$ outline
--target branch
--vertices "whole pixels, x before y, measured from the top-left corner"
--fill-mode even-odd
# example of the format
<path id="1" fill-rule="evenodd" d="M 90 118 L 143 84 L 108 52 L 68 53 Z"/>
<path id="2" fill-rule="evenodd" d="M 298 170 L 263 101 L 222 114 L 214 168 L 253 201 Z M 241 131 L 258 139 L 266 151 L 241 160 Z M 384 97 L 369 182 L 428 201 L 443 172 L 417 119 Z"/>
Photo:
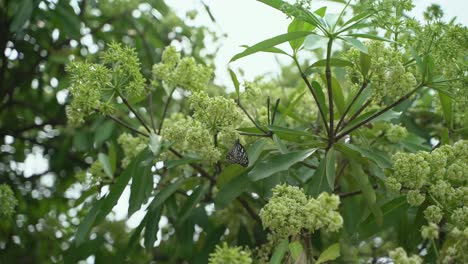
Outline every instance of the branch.
<path id="1" fill-rule="evenodd" d="M 362 190 L 357 190 L 355 191 L 343 193 L 338 194 L 338 195 L 340 198 L 341 199 L 348 197 L 355 196 L 353 195 L 358 195 L 362 193 Z M 378 185 L 376 184 L 372 186 L 373 189 L 377 189 L 378 187 Z"/>
<path id="2" fill-rule="evenodd" d="M 301 75 L 301 76 L 312 95 L 319 110 L 323 122 L 327 132 L 328 135 L 329 133 L 329 129 L 328 124 L 327 124 L 325 115 L 323 110 L 318 102 L 318 97 L 304 72 L 302 70 L 299 63 L 295 57 L 293 57 L 293 59 L 295 62 Z"/>
<path id="3" fill-rule="evenodd" d="M 237 100 L 237 103 L 238 105 L 243 111 L 254 125 L 260 130 L 264 133 L 266 134 L 269 132 L 265 130 L 249 115 L 249 114 L 245 108 L 241 105 L 240 100 Z"/>
<path id="4" fill-rule="evenodd" d="M 334 139 L 334 115 L 333 94 L 332 86 L 331 65 L 331 53 L 333 41 L 333 38 L 330 38 L 328 42 L 327 49 L 326 64 L 326 68 L 325 73 L 327 85 L 328 98 L 329 108 L 329 123 L 328 144 L 328 148 L 332 146 Z"/>
<path id="5" fill-rule="evenodd" d="M 257 221 L 261 226 L 262 222 L 260 218 L 250 206 L 247 201 L 240 197 L 237 198 L 237 199 L 244 208 L 255 221 Z"/>
<path id="6" fill-rule="evenodd" d="M 117 93 L 122 100 L 123 102 L 135 116 L 138 120 L 143 126 L 147 131 L 149 133 L 151 133 L 151 131 L 144 121 L 140 116 L 136 110 L 132 107 L 130 103 L 126 98 L 126 97 L 122 95 L 119 91 L 116 90 Z"/>
<path id="7" fill-rule="evenodd" d="M 366 124 L 377 117 L 381 115 L 402 102 L 407 99 L 423 86 L 422 82 L 421 84 L 418 85 L 418 86 L 408 93 L 393 103 L 362 121 L 354 126 L 338 135 L 335 139 L 336 141 L 357 129 Z"/>
<path id="8" fill-rule="evenodd" d="M 351 102 L 347 107 L 345 111 L 342 115 L 336 127 L 336 131 L 339 131 L 340 128 L 343 123 L 346 116 L 350 110 L 361 94 L 367 86 L 368 85 L 368 81 L 366 80 L 365 79 L 362 85 L 357 93 L 353 98 Z"/>
<path id="9" fill-rule="evenodd" d="M 128 124 L 116 117 L 112 115 L 105 115 L 110 118 L 119 124 L 132 131 L 140 135 L 147 137 L 149 137 L 149 135 L 138 130 L 132 127 Z"/>
<path id="10" fill-rule="evenodd" d="M 174 91 L 175 93 L 176 87 L 174 87 L 171 91 L 167 100 L 165 104 L 163 112 L 158 129 L 158 133 L 161 134 L 162 126 L 163 128 L 163 123 L 167 114 L 168 108 L 173 96 Z"/>

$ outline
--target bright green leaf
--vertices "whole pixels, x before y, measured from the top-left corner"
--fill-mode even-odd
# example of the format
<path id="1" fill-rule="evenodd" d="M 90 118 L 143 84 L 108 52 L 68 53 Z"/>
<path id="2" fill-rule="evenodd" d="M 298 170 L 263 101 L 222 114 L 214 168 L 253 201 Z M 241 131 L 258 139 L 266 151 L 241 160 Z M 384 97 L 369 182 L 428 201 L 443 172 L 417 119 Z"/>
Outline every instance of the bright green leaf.
<path id="1" fill-rule="evenodd" d="M 288 239 L 283 239 L 274 250 L 271 258 L 269 263 L 272 264 L 279 264 L 283 263 L 282 261 L 288 249 Z"/>
<path id="2" fill-rule="evenodd" d="M 257 164 L 248 174 L 249 178 L 253 181 L 256 181 L 270 176 L 278 172 L 287 170 L 293 165 L 298 162 L 302 161 L 307 158 L 314 153 L 317 149 L 309 149 L 307 150 L 297 151 L 284 154 L 280 154 L 274 155 L 267 159 Z"/>
<path id="3" fill-rule="evenodd" d="M 327 181 L 329 185 L 330 189 L 334 189 L 334 188 L 336 173 L 335 165 L 336 161 L 336 155 L 335 151 L 333 147 L 332 147 L 327 151 L 326 158 L 326 171 Z"/>
<path id="4" fill-rule="evenodd" d="M 324 251 L 321 253 L 318 259 L 315 263 L 318 264 L 334 260 L 340 256 L 340 247 L 339 243 L 335 243 L 329 247 Z"/>
<path id="5" fill-rule="evenodd" d="M 368 50 L 366 46 L 360 41 L 358 39 L 354 38 L 341 37 L 344 41 L 350 44 L 362 52 L 368 54 Z"/>
<path id="6" fill-rule="evenodd" d="M 261 51 L 265 51 L 267 49 L 288 41 L 304 37 L 310 34 L 311 34 L 311 32 L 303 31 L 295 31 L 297 32 L 293 32 L 284 34 L 265 40 L 254 45 L 246 49 L 242 52 L 235 55 L 230 61 L 231 62 L 232 62 L 241 58 Z"/>
<path id="7" fill-rule="evenodd" d="M 295 262 L 300 257 L 303 251 L 303 247 L 300 241 L 295 241 L 289 244 L 289 250 Z"/>

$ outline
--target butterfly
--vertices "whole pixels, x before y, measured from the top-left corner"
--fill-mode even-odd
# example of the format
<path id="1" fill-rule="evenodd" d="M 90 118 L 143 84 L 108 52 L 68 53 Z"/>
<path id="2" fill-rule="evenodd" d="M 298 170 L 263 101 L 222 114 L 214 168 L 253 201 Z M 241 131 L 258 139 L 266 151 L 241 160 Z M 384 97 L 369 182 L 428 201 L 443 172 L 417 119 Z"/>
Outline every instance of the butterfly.
<path id="1" fill-rule="evenodd" d="M 241 144 L 239 140 L 240 139 L 237 139 L 232 148 L 227 154 L 226 159 L 232 163 L 236 163 L 244 167 L 246 167 L 249 165 L 249 161 L 247 153 L 245 149 Z"/>

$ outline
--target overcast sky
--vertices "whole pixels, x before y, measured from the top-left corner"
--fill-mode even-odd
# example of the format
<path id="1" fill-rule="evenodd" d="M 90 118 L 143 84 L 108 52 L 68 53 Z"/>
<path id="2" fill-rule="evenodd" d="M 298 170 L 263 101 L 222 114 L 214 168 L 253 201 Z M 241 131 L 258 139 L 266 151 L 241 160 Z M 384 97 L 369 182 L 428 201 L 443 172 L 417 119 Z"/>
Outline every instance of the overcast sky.
<path id="1" fill-rule="evenodd" d="M 196 25 L 206 25 L 228 35 L 223 39 L 221 48 L 217 54 L 216 65 L 215 82 L 231 87 L 231 81 L 226 71 L 230 58 L 242 50 L 241 45 L 251 45 L 261 41 L 287 32 L 287 27 L 290 22 L 283 13 L 255 0 L 203 0 L 209 7 L 216 21 L 216 26 L 212 23 L 208 15 L 204 12 L 200 0 L 167 0 L 166 2 L 175 9 L 178 14 L 182 16 L 189 10 L 200 10 L 199 15 L 195 21 Z M 259 53 L 241 59 L 229 65 L 235 69 L 242 68 L 248 81 L 257 76 L 272 73 L 278 73 L 280 68 L 274 56 L 284 63 L 288 63 L 287 58 L 269 53 Z M 441 5 L 445 14 L 446 21 L 455 16 L 460 24 L 468 25 L 468 0 L 414 0 L 416 6 L 411 14 L 422 21 L 422 12 L 433 3 Z M 324 6 L 328 6 L 327 13 L 340 13 L 342 5 L 333 2 L 316 0 L 312 2 L 314 9 Z"/>

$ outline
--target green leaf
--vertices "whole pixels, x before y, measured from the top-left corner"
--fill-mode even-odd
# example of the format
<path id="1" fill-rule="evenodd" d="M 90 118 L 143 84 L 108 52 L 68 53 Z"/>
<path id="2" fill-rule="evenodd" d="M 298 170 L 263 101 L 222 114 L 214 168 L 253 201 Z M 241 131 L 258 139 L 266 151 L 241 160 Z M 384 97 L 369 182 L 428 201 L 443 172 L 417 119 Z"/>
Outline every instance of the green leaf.
<path id="1" fill-rule="evenodd" d="M 390 159 L 385 152 L 379 151 L 378 151 L 374 149 L 371 150 L 364 147 L 359 146 L 348 143 L 344 144 L 341 144 L 341 146 L 346 147 L 355 151 L 356 151 L 362 155 L 363 157 L 368 158 L 373 161 L 381 168 L 389 168 L 393 165 Z"/>
<path id="2" fill-rule="evenodd" d="M 291 102 L 286 109 L 287 110 L 282 111 L 282 114 L 278 122 L 275 122 L 281 124 L 287 116 L 289 116 L 292 110 L 293 109 L 294 109 L 296 105 L 300 102 L 302 98 L 305 93 L 305 91 L 301 93 L 300 93 L 295 99 L 291 100 Z"/>
<path id="3" fill-rule="evenodd" d="M 153 200 L 149 206 L 150 210 L 152 210 L 161 206 L 172 194 L 176 192 L 179 188 L 187 179 L 188 178 L 179 178 L 179 179 L 165 187 L 160 191 L 156 194 Z"/>
<path id="4" fill-rule="evenodd" d="M 77 229 L 75 236 L 75 242 L 76 246 L 79 246 L 84 242 L 88 240 L 88 235 L 95 222 L 97 217 L 100 212 L 103 203 L 105 198 L 102 198 L 102 199 L 95 202 L 87 215 L 84 219 L 85 220 L 81 221 Z"/>
<path id="5" fill-rule="evenodd" d="M 369 181 L 368 176 L 364 172 L 361 165 L 357 162 L 351 161 L 351 165 L 352 173 L 350 174 L 352 179 L 356 182 L 362 192 L 363 196 L 365 199 L 366 203 L 371 211 L 374 215 L 377 223 L 382 226 L 383 220 L 383 215 L 381 209 L 377 206 L 376 201 L 376 194 L 374 189 L 372 185 Z"/>
<path id="6" fill-rule="evenodd" d="M 229 68 L 228 70 L 230 74 L 230 76 L 235 88 L 236 94 L 239 98 L 240 95 L 239 89 L 240 91 L 239 86 L 239 82 L 237 77 L 234 71 L 233 71 Z"/>
<path id="7" fill-rule="evenodd" d="M 112 170 L 109 158 L 106 154 L 102 153 L 99 153 L 98 155 L 98 159 L 102 166 L 105 173 L 109 178 L 113 178 L 113 170 Z"/>
<path id="8" fill-rule="evenodd" d="M 339 113 L 342 114 L 344 113 L 346 107 L 345 102 L 344 96 L 343 94 L 343 90 L 340 84 L 336 78 L 332 77 L 332 86 L 333 96 L 333 100 L 337 108 Z"/>
<path id="9" fill-rule="evenodd" d="M 258 140 L 249 146 L 247 152 L 249 159 L 249 166 L 253 166 L 264 149 L 268 142 L 266 139 L 262 139 Z"/>
<path id="10" fill-rule="evenodd" d="M 200 201 L 204 196 L 207 191 L 209 190 L 210 185 L 207 181 L 205 183 L 201 185 L 196 189 L 193 192 L 187 199 L 187 200 L 184 204 L 179 213 L 179 216 L 177 220 L 177 224 L 179 224 L 183 223 L 192 212 L 193 210 Z"/>
<path id="11" fill-rule="evenodd" d="M 351 107 L 348 114 L 350 116 L 352 116 L 364 105 L 368 98 L 370 98 L 372 94 L 372 84 L 370 83 L 368 83 L 366 88 L 364 88 L 364 89 Z M 351 103 L 352 97 L 350 96 L 348 104 Z"/>
<path id="12" fill-rule="evenodd" d="M 252 54 L 262 51 L 264 51 L 267 49 L 288 41 L 304 37 L 310 34 L 311 34 L 311 32 L 303 31 L 296 31 L 298 32 L 294 32 L 288 33 L 271 38 L 258 43 L 246 49 L 242 52 L 235 55 L 230 61 L 231 62 Z"/>
<path id="13" fill-rule="evenodd" d="M 159 229 L 159 222 L 162 212 L 162 207 L 154 207 L 156 208 L 151 208 L 147 213 L 147 218 L 145 230 L 144 235 L 144 245 L 145 247 L 148 251 L 152 249 L 155 241 L 156 241 L 157 237 L 157 233 Z"/>
<path id="14" fill-rule="evenodd" d="M 304 23 L 304 21 L 296 18 L 289 24 L 288 28 L 288 32 L 307 31 L 311 31 L 315 28 L 313 26 L 307 23 Z M 305 37 L 301 37 L 303 38 L 299 38 L 292 40 L 289 41 L 290 45 L 293 50 L 298 50 L 302 45 L 304 43 Z"/>
<path id="15" fill-rule="evenodd" d="M 200 158 L 192 158 L 188 157 L 190 158 L 186 158 L 174 160 L 164 161 L 164 163 L 165 167 L 169 168 L 173 168 L 178 166 L 193 163 L 198 161 L 202 161 L 201 160 Z"/>
<path id="16" fill-rule="evenodd" d="M 289 151 L 286 146 L 277 135 L 274 134 L 273 136 L 273 140 L 276 144 L 281 153 L 284 154 L 288 153 Z"/>
<path id="17" fill-rule="evenodd" d="M 323 18 L 325 15 L 327 8 L 327 6 L 322 6 L 324 7 L 319 8 L 315 11 L 313 12 Z"/>
<path id="18" fill-rule="evenodd" d="M 235 177 L 221 188 L 214 199 L 215 205 L 217 209 L 222 209 L 230 203 L 245 191 L 247 187 L 251 184 L 251 180 L 247 176 L 247 171 L 243 169 L 243 172 Z"/>
<path id="19" fill-rule="evenodd" d="M 289 250 L 291 253 L 292 258 L 293 256 L 294 261 L 298 261 L 297 260 L 301 255 L 303 251 L 303 247 L 300 241 L 295 241 L 289 244 Z"/>
<path id="20" fill-rule="evenodd" d="M 368 54 L 361 52 L 360 53 L 360 66 L 361 72 L 366 80 L 367 78 L 367 77 L 370 67 L 371 62 L 371 58 Z"/>
<path id="21" fill-rule="evenodd" d="M 340 256 L 340 247 L 339 243 L 335 243 L 329 247 L 324 251 L 321 253 L 318 259 L 315 263 L 318 264 L 334 260 Z"/>
<path id="22" fill-rule="evenodd" d="M 132 176 L 136 174 L 141 166 L 142 162 L 146 160 L 150 154 L 149 149 L 144 149 L 146 150 L 141 151 L 137 156 L 128 166 L 117 179 L 115 183 L 111 186 L 108 195 L 104 199 L 101 211 L 96 220 L 98 223 L 104 219 L 105 217 L 112 209 L 117 202 L 128 183 L 132 177 Z"/>
<path id="23" fill-rule="evenodd" d="M 288 239 L 283 239 L 275 249 L 269 263 L 272 264 L 281 264 L 284 257 L 288 249 Z"/>
<path id="24" fill-rule="evenodd" d="M 327 181 L 330 188 L 330 189 L 334 189 L 335 180 L 336 174 L 335 166 L 336 160 L 336 155 L 335 151 L 333 147 L 332 147 L 327 151 L 326 156 L 326 171 Z"/>
<path id="25" fill-rule="evenodd" d="M 362 52 L 366 54 L 368 54 L 368 50 L 367 48 L 362 42 L 355 38 L 339 37 L 342 39 L 346 42 L 353 46 Z"/>
<path id="26" fill-rule="evenodd" d="M 15 32 L 19 31 L 30 18 L 32 14 L 34 8 L 34 4 L 32 0 L 20 0 L 18 4 L 17 5 L 16 11 L 13 16 L 13 18 L 10 24 L 10 30 L 11 32 Z"/>
<path id="27" fill-rule="evenodd" d="M 146 202 L 146 201 L 151 194 L 153 190 L 153 175 L 151 171 L 151 167 L 154 166 L 152 162 L 145 161 L 136 166 L 133 166 L 133 172 L 132 181 L 130 190 L 131 190 L 129 201 L 128 214 L 129 217 L 136 211 L 140 209 L 141 205 Z"/>
<path id="28" fill-rule="evenodd" d="M 114 130 L 115 124 L 113 121 L 107 120 L 108 121 L 104 121 L 102 125 L 99 126 L 96 130 L 94 138 L 94 141 L 97 146 L 99 146 L 109 138 L 112 134 Z"/>
<path id="29" fill-rule="evenodd" d="M 307 158 L 314 153 L 317 149 L 310 149 L 306 150 L 292 152 L 285 154 L 280 154 L 274 155 L 267 159 L 259 163 L 248 173 L 248 177 L 253 181 L 256 181 L 270 176 L 278 172 L 287 170 L 293 165 L 298 162 L 302 161 Z"/>
<path id="30" fill-rule="evenodd" d="M 336 58 L 331 58 L 330 61 L 330 65 L 336 67 L 345 67 L 347 66 L 352 67 L 354 64 L 351 62 L 347 60 Z M 327 60 L 325 59 L 321 59 L 323 60 L 319 60 L 312 64 L 309 68 L 320 67 L 326 67 L 326 64 Z"/>
<path id="31" fill-rule="evenodd" d="M 325 117 L 326 118 L 328 117 L 329 109 L 327 105 L 325 100 L 325 96 L 322 89 L 321 85 L 316 81 L 312 81 L 311 85 L 315 92 L 317 96 L 319 106 L 323 109 Z M 328 119 L 324 121 L 328 122 Z"/>
<path id="32" fill-rule="evenodd" d="M 317 169 L 316 169 L 314 174 L 306 184 L 305 190 L 306 189 L 307 194 L 313 197 L 317 197 L 320 193 L 325 192 L 331 192 L 332 190 L 327 183 L 326 166 L 326 158 L 322 158 L 320 162 Z"/>
<path id="33" fill-rule="evenodd" d="M 352 34 L 348 34 L 347 36 L 349 36 L 359 38 L 363 38 L 377 40 L 389 42 L 395 43 L 396 42 L 392 40 L 387 38 L 376 35 L 360 33 L 356 33 Z"/>
<path id="34" fill-rule="evenodd" d="M 56 5 L 56 10 L 52 11 L 57 13 L 57 18 L 60 22 L 61 30 L 62 31 L 71 38 L 77 40 L 81 38 L 80 28 L 81 26 L 81 22 L 78 16 L 74 11 L 70 4 L 63 2 L 60 3 L 62 4 Z"/>
<path id="35" fill-rule="evenodd" d="M 406 213 L 407 209 L 409 206 L 406 201 L 406 196 L 400 196 L 386 203 L 380 207 L 381 209 L 384 221 L 383 220 L 383 225 L 378 225 L 377 220 L 374 214 L 370 214 L 359 226 L 359 239 L 365 239 L 371 236 L 376 233 L 386 229 L 386 228 L 395 226 L 396 222 L 400 220 L 401 216 Z"/>
<path id="36" fill-rule="evenodd" d="M 369 12 L 362 12 L 353 17 L 344 23 L 342 27 L 339 29 L 338 33 L 340 33 L 351 29 L 357 26 L 360 22 L 369 17 L 373 14 Z"/>
<path id="37" fill-rule="evenodd" d="M 222 188 L 228 183 L 240 174 L 244 172 L 245 168 L 242 167 L 237 164 L 231 164 L 227 166 L 222 170 L 222 171 L 217 177 L 216 186 L 220 189 Z"/>

